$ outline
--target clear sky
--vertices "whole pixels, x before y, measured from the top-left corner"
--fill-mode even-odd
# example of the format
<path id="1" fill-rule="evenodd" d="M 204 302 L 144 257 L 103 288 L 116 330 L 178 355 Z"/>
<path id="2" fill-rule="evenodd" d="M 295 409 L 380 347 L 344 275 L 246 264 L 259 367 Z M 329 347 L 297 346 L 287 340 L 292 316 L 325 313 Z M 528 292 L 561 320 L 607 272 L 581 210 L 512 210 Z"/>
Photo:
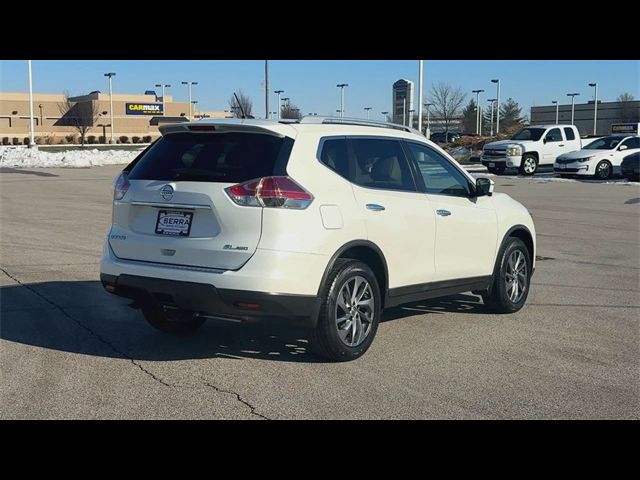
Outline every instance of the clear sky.
<path id="1" fill-rule="evenodd" d="M 113 85 L 115 93 L 142 93 L 146 90 L 154 90 L 156 83 L 172 84 L 168 92 L 175 100 L 186 101 L 187 89 L 180 81 L 198 81 L 199 85 L 193 87 L 193 99 L 198 101 L 198 110 L 218 111 L 228 109 L 227 100 L 234 90 L 241 89 L 254 100 L 254 116 L 264 116 L 264 61 L 218 61 L 213 60 L 193 61 L 104 61 L 66 61 L 42 60 L 33 62 L 34 92 L 59 93 L 67 89 L 73 96 L 95 90 L 108 91 L 107 79 L 102 74 L 111 71 L 116 72 Z M 501 78 L 501 101 L 512 96 L 523 108 L 523 113 L 529 115 L 530 105 L 549 105 L 551 100 L 559 99 L 567 104 L 566 92 L 580 92 L 577 104 L 592 99 L 593 90 L 588 83 L 597 81 L 600 101 L 613 101 L 620 93 L 629 92 L 640 100 L 640 61 L 541 61 L 425 60 L 425 100 L 431 83 L 442 81 L 462 87 L 470 99 L 472 89 L 485 89 L 480 102 L 495 96 L 495 84 L 490 83 L 491 78 Z M 418 61 L 392 60 L 376 61 L 278 60 L 270 62 L 270 90 L 282 89 L 300 109 L 302 113 L 334 114 L 340 105 L 338 83 L 348 83 L 345 93 L 345 108 L 347 116 L 365 116 L 364 107 L 370 106 L 372 118 L 382 118 L 380 112 L 391 110 L 391 84 L 401 77 L 417 81 Z M 0 91 L 27 91 L 27 61 L 0 61 Z M 273 112 L 276 98 L 272 92 L 270 103 Z"/>

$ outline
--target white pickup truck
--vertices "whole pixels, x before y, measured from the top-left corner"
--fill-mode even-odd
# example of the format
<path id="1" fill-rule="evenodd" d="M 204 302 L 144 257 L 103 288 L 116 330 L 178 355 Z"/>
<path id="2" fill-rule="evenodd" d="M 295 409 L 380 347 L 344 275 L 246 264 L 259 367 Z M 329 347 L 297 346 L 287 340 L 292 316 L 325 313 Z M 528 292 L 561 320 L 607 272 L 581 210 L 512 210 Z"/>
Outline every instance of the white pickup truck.
<path id="1" fill-rule="evenodd" d="M 582 143 L 577 128 L 572 125 L 546 125 L 544 126 L 531 126 L 523 128 L 513 135 L 510 140 L 503 140 L 489 143 L 484 146 L 481 161 L 488 169 L 489 173 L 502 174 L 506 168 L 518 168 L 520 173 L 524 175 L 534 175 L 540 165 L 548 165 L 552 166 L 559 155 L 582 149 Z"/>

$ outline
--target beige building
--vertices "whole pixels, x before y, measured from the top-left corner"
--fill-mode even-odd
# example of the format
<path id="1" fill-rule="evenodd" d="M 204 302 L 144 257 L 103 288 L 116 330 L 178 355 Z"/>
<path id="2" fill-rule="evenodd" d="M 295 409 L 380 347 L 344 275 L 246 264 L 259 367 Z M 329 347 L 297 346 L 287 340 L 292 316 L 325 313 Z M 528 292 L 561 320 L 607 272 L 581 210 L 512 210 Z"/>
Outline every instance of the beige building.
<path id="1" fill-rule="evenodd" d="M 172 97 L 167 95 L 163 106 L 162 97 L 151 94 L 113 94 L 113 107 L 114 141 L 125 135 L 130 143 L 134 136 L 140 137 L 149 136 L 155 138 L 159 135 L 158 124 L 183 121 L 189 117 L 189 102 L 174 102 Z M 61 113 L 60 106 L 65 101 L 64 94 L 53 94 L 33 93 L 34 111 L 34 137 L 54 137 L 58 140 L 78 132 Z M 29 135 L 29 94 L 21 92 L 0 92 L 0 142 L 5 143 L 4 136 L 11 144 L 14 138 L 18 138 L 21 145 Z M 72 102 L 79 104 L 92 101 L 98 113 L 97 119 L 87 132 L 87 136 L 95 136 L 98 143 L 102 136 L 110 139 L 110 99 L 107 93 L 93 92 L 89 94 L 70 98 Z M 200 112 L 194 109 L 193 114 L 195 120 L 203 115 L 212 118 L 221 118 L 230 114 L 223 112 Z"/>

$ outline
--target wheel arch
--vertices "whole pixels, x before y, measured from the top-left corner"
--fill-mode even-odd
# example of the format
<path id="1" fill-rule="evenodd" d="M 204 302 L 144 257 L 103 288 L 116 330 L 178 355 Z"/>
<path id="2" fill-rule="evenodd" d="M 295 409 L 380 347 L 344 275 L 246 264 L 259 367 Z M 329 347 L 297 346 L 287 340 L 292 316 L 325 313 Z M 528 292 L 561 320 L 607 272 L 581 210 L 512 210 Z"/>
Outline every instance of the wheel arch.
<path id="1" fill-rule="evenodd" d="M 366 264 L 371 268 L 375 275 L 381 290 L 382 308 L 384 306 L 388 290 L 388 268 L 386 260 L 380 248 L 372 242 L 367 240 L 353 240 L 340 247 L 331 257 L 326 267 L 318 289 L 319 296 L 330 272 L 338 259 L 343 258 L 350 258 L 359 260 Z"/>
<path id="2" fill-rule="evenodd" d="M 535 256 L 535 247 L 532 234 L 527 226 L 519 224 L 511 227 L 504 235 L 496 255 L 496 266 L 499 259 L 499 256 L 509 238 L 513 237 L 518 238 L 523 241 L 527 247 L 532 265 L 534 264 Z M 494 268 L 494 275 L 495 273 L 495 266 Z"/>

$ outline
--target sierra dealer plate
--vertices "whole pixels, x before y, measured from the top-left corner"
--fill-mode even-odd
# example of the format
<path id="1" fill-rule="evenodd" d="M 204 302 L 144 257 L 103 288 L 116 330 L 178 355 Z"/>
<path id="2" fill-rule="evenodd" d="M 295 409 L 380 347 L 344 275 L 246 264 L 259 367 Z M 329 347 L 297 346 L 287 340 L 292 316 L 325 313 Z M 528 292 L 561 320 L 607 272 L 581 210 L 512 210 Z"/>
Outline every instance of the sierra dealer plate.
<path id="1" fill-rule="evenodd" d="M 159 234 L 177 236 L 189 236 L 193 217 L 193 212 L 173 210 L 159 210 L 155 233 Z"/>

